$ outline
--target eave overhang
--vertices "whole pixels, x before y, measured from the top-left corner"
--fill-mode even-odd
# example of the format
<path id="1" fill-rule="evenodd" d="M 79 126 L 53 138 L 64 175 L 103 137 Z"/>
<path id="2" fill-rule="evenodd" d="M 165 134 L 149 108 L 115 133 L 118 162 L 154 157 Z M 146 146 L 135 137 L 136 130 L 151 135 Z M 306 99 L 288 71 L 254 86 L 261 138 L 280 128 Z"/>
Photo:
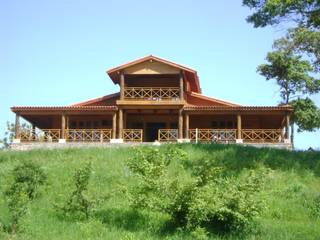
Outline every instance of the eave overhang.
<path id="1" fill-rule="evenodd" d="M 101 114 L 115 112 L 118 110 L 118 106 L 13 106 L 15 107 L 11 107 L 11 111 L 15 113 L 22 114 L 41 114 L 45 115 L 46 114 L 50 115 L 57 114 L 66 113 L 77 114 L 81 113 L 90 114 L 96 114 L 94 113 Z"/>

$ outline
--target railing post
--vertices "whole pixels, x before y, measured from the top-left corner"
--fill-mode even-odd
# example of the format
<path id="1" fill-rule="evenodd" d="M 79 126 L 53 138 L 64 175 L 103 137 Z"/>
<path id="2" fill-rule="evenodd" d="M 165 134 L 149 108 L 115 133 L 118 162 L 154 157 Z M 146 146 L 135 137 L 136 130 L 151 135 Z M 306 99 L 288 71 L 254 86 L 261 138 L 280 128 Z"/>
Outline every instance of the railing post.
<path id="1" fill-rule="evenodd" d="M 240 114 L 238 114 L 237 117 L 237 136 L 236 143 L 243 143 L 242 134 L 242 118 Z"/>
<path id="2" fill-rule="evenodd" d="M 100 141 L 102 144 L 103 140 L 103 130 L 100 130 Z"/>
<path id="3" fill-rule="evenodd" d="M 195 140 L 197 144 L 198 142 L 198 128 L 196 128 L 195 131 Z"/>

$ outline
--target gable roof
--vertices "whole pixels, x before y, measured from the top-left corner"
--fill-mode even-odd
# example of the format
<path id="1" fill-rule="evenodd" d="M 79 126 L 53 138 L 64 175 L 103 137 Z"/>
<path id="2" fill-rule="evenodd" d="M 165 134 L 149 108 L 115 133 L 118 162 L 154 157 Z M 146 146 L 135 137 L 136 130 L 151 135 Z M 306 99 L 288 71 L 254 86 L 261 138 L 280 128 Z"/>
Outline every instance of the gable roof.
<path id="1" fill-rule="evenodd" d="M 93 99 L 85 101 L 71 105 L 72 106 L 111 106 L 116 105 L 116 99 L 117 101 L 120 97 L 120 93 L 118 92 L 116 93 L 115 93 L 107 95 Z"/>
<path id="2" fill-rule="evenodd" d="M 219 106 L 223 107 L 224 106 L 229 107 L 233 107 L 242 106 L 238 104 L 237 104 L 227 101 L 211 97 L 205 96 L 201 94 L 193 92 L 186 92 L 186 96 L 187 106 Z"/>
<path id="3" fill-rule="evenodd" d="M 183 71 L 185 79 L 190 82 L 190 86 L 192 91 L 196 92 L 201 93 L 200 83 L 199 82 L 199 78 L 197 74 L 197 71 L 188 67 L 172 62 L 162 58 L 151 55 L 144 57 L 130 62 L 111 69 L 106 72 L 115 84 L 119 83 L 120 73 L 120 71 L 135 65 L 148 61 L 155 61 L 168 65 L 172 67 L 177 68 Z"/>

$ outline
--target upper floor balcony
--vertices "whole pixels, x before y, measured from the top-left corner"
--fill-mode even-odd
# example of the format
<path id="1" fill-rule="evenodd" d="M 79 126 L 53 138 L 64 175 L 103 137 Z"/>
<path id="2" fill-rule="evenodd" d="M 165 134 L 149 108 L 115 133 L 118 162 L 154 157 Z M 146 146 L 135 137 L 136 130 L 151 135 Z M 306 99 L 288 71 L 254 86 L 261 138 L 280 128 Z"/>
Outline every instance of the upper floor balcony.
<path id="1" fill-rule="evenodd" d="M 180 91 L 179 87 L 124 87 L 124 92 L 123 96 L 124 100 L 140 100 L 157 101 L 170 100 L 177 101 L 181 99 L 180 95 Z"/>

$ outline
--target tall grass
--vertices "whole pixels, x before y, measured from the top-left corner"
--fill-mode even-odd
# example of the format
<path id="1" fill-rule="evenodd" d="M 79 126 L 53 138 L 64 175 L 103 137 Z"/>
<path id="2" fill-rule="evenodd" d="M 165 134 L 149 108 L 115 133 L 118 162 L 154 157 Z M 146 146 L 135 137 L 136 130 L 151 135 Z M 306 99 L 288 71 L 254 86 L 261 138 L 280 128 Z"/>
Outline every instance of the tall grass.
<path id="1" fill-rule="evenodd" d="M 9 222 L 10 216 L 2 193 L 10 181 L 10 171 L 21 162 L 30 160 L 41 165 L 48 176 L 47 184 L 40 189 L 40 196 L 30 205 L 30 209 L 22 220 L 20 230 L 15 237 L 0 230 L 0 239 L 125 239 L 196 239 L 192 233 L 172 228 L 168 222 L 168 216 L 156 212 L 140 211 L 130 208 L 125 189 L 129 187 L 134 187 L 136 183 L 135 179 L 130 173 L 125 163 L 135 152 L 135 148 L 90 148 L 88 149 L 38 150 L 23 152 L 0 152 L 0 222 L 5 225 Z M 185 164 L 192 166 L 198 161 L 209 160 L 214 164 L 224 167 L 226 174 L 235 175 L 243 175 L 250 169 L 269 168 L 268 183 L 264 188 L 260 197 L 266 201 L 267 207 L 258 221 L 259 225 L 258 230 L 242 238 L 249 239 L 320 239 L 320 216 L 313 215 L 311 210 L 315 199 L 320 193 L 320 152 L 292 152 L 284 150 L 266 149 L 259 149 L 234 145 L 183 144 L 178 146 L 188 153 L 188 160 Z M 74 171 L 88 161 L 92 163 L 92 172 L 89 187 L 91 195 L 106 199 L 87 220 L 78 220 L 65 218 L 57 213 L 54 207 L 55 203 L 63 202 L 72 190 L 72 178 Z M 210 239 L 238 239 L 238 236 L 226 235 L 210 235 Z"/>

